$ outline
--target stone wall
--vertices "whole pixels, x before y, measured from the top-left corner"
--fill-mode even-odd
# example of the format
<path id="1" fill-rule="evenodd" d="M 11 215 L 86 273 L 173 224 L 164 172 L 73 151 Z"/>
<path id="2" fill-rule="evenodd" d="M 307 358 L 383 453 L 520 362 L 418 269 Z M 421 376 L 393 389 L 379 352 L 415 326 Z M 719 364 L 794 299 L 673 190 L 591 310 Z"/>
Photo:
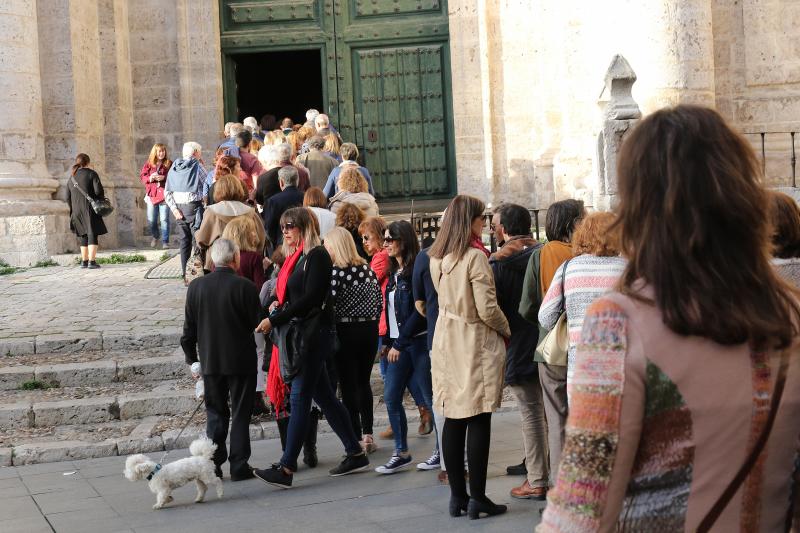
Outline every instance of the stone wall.
<path id="1" fill-rule="evenodd" d="M 713 29 L 717 108 L 743 132 L 781 132 L 800 131 L 800 46 L 797 41 L 796 30 L 800 22 L 800 4 L 781 0 L 714 0 L 713 5 Z M 790 169 L 791 137 L 787 134 L 766 135 L 767 162 L 766 169 L 767 182 L 771 185 L 790 185 Z M 747 135 L 760 154 L 760 135 Z"/>
<path id="2" fill-rule="evenodd" d="M 668 104 L 691 102 L 715 105 L 711 0 L 608 0 L 604 2 L 523 0 L 451 0 L 449 6 L 459 192 L 476 193 L 494 202 L 512 200 L 542 207 L 563 196 L 582 197 L 591 205 L 596 179 L 592 168 L 596 134 L 603 121 L 596 104 L 609 62 L 616 53 L 626 57 L 640 77 L 633 94 L 646 113 Z"/>

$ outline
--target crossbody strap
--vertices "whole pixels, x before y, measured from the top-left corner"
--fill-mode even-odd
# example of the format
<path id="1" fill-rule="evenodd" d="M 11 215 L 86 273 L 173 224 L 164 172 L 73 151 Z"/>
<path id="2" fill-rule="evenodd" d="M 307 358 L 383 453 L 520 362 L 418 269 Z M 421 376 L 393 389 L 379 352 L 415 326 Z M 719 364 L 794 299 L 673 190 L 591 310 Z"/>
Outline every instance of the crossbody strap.
<path id="1" fill-rule="evenodd" d="M 561 290 L 562 294 L 561 299 L 561 308 L 559 314 L 566 313 L 566 303 L 565 286 L 565 282 L 567 271 L 568 265 L 571 260 L 571 258 L 564 263 L 563 273 L 562 271 Z"/>
<path id="2" fill-rule="evenodd" d="M 787 349 L 782 352 L 774 390 L 772 395 L 769 415 L 763 430 L 747 457 L 744 463 L 728 486 L 711 508 L 698 527 L 697 532 L 703 533 L 709 531 L 731 500 L 747 477 L 757 461 L 767 442 L 773 426 L 785 385 L 790 356 L 790 351 Z"/>
<path id="3" fill-rule="evenodd" d="M 91 202 L 92 198 L 88 195 L 84 189 L 78 185 L 77 181 L 74 178 L 74 176 L 70 176 L 70 179 L 73 184 L 83 195 L 87 200 Z"/>

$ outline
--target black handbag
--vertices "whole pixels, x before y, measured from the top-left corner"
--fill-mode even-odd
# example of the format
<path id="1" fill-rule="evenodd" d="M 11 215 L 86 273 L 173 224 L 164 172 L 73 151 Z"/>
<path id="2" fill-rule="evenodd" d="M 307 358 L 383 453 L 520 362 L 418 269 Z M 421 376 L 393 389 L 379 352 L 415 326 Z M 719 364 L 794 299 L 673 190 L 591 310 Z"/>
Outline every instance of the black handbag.
<path id="1" fill-rule="evenodd" d="M 325 324 L 325 313 L 318 308 L 305 318 L 292 318 L 287 324 L 274 327 L 271 333 L 272 341 L 278 345 L 281 376 L 284 382 L 288 384 L 298 375 L 305 365 L 312 347 Z"/>
<path id="2" fill-rule="evenodd" d="M 82 189 L 74 178 L 74 176 L 70 176 L 70 180 L 74 187 L 80 192 L 81 192 L 90 204 L 93 211 L 99 216 L 104 217 L 110 214 L 114 211 L 114 207 L 111 204 L 110 200 L 106 197 L 100 199 L 96 199 L 88 195 L 87 192 Z"/>

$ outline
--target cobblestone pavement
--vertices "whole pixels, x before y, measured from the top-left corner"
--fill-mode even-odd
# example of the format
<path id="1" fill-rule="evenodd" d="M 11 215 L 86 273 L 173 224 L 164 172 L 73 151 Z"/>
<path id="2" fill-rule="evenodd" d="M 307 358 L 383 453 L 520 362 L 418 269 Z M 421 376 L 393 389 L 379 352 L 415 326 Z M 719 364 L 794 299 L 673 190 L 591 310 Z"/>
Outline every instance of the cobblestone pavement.
<path id="1" fill-rule="evenodd" d="M 543 502 L 512 499 L 507 492 L 525 478 L 504 476 L 505 466 L 518 463 L 522 455 L 518 413 L 503 413 L 494 415 L 487 495 L 496 502 L 509 504 L 509 512 L 502 516 L 471 521 L 467 517 L 449 518 L 447 511 L 449 489 L 437 483 L 436 472 L 407 471 L 384 477 L 371 471 L 338 478 L 330 478 L 326 472 L 339 462 L 342 451 L 341 444 L 333 434 L 319 435 L 320 465 L 313 471 L 301 465 L 291 490 L 274 489 L 257 480 L 231 483 L 225 466 L 224 497 L 219 501 L 211 490 L 204 504 L 193 504 L 194 488 L 191 484 L 175 490 L 173 503 L 158 512 L 151 509 L 155 501 L 145 482 L 130 483 L 121 476 L 126 457 L 112 457 L 26 466 L 0 468 L 0 516 L 4 517 L 0 530 L 6 533 L 66 532 L 210 532 L 223 530 L 242 532 L 418 532 L 425 531 L 530 532 L 539 521 Z M 276 439 L 252 443 L 251 465 L 265 467 L 280 457 L 280 442 Z M 433 436 L 419 437 L 412 431 L 409 437 L 410 450 L 416 462 L 426 459 L 432 448 Z M 382 440 L 378 451 L 370 457 L 373 468 L 389 458 L 392 443 Z M 187 455 L 185 450 L 171 452 L 168 462 Z"/>
<path id="2" fill-rule="evenodd" d="M 152 338 L 170 333 L 175 341 L 182 325 L 185 290 L 180 280 L 144 280 L 145 273 L 156 264 L 154 262 L 119 265 L 105 265 L 99 270 L 82 269 L 76 266 L 62 266 L 30 269 L 0 278 L 0 355 L 6 355 L 103 349 L 113 349 L 120 339 Z"/>

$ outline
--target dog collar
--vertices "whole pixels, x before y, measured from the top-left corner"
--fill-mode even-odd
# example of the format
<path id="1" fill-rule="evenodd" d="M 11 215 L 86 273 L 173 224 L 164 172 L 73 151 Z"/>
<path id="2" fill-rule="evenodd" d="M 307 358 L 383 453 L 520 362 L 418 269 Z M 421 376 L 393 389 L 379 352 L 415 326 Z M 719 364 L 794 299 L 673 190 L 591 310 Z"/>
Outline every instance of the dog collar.
<path id="1" fill-rule="evenodd" d="M 156 464 L 156 465 L 152 472 L 148 475 L 146 479 L 149 481 L 150 480 L 160 471 L 162 467 L 160 464 Z"/>

